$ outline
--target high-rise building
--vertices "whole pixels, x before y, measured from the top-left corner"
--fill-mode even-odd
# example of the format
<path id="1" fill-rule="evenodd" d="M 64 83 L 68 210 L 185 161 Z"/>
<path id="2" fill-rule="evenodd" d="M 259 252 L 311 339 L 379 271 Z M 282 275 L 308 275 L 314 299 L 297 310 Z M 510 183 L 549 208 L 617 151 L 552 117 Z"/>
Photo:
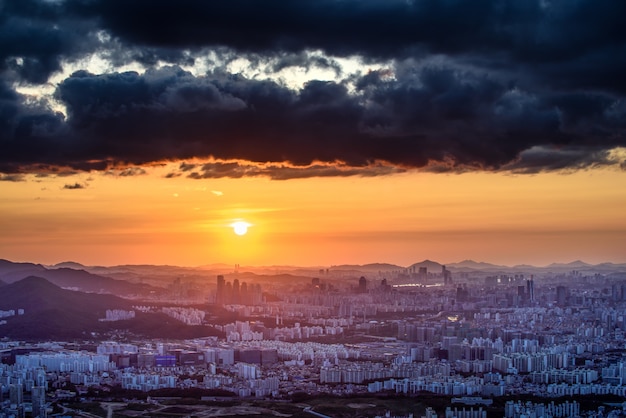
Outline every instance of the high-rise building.
<path id="1" fill-rule="evenodd" d="M 240 287 L 239 298 L 239 303 L 243 304 L 244 305 L 250 305 L 248 291 L 248 287 L 246 282 L 242 282 Z"/>
<path id="2" fill-rule="evenodd" d="M 564 286 L 557 286 L 556 291 L 556 301 L 559 306 L 566 306 L 569 292 L 568 288 Z"/>
<path id="3" fill-rule="evenodd" d="M 367 279 L 363 276 L 362 275 L 359 279 L 358 290 L 359 293 L 366 293 L 367 291 Z"/>
<path id="4" fill-rule="evenodd" d="M 254 290 L 252 296 L 251 294 L 252 300 L 252 304 L 255 305 L 260 303 L 263 302 L 263 294 L 262 289 L 260 284 L 253 285 L 251 285 L 251 291 L 253 286 Z"/>
<path id="5" fill-rule="evenodd" d="M 47 385 L 46 376 L 45 370 L 43 368 L 39 368 L 36 370 L 35 381 L 35 385 L 44 387 L 44 389 L 47 389 Z"/>
<path id="6" fill-rule="evenodd" d="M 535 299 L 534 290 L 534 277 L 531 275 L 530 279 L 526 281 L 527 289 L 527 296 L 528 300 L 532 303 Z"/>
<path id="7" fill-rule="evenodd" d="M 238 279 L 234 279 L 232 287 L 232 298 L 231 303 L 235 304 L 239 304 L 240 302 L 240 283 Z"/>
<path id="8" fill-rule="evenodd" d="M 23 401 L 23 385 L 18 383 L 14 384 L 11 384 L 9 387 L 10 399 L 10 403 L 18 406 L 22 405 Z"/>
<path id="9" fill-rule="evenodd" d="M 469 295 L 467 289 L 463 287 L 459 286 L 458 285 L 456 292 L 456 301 L 461 302 L 467 301 Z"/>
<path id="10" fill-rule="evenodd" d="M 233 302 L 233 286 L 231 282 L 226 282 L 224 293 L 223 304 L 232 304 Z"/>
<path id="11" fill-rule="evenodd" d="M 32 418 L 46 418 L 45 388 L 46 387 L 40 386 L 34 386 L 32 389 Z"/>
<path id="12" fill-rule="evenodd" d="M 216 302 L 216 304 L 224 304 L 225 279 L 223 275 L 218 275 L 217 278 Z"/>
<path id="13" fill-rule="evenodd" d="M 452 284 L 452 279 L 451 272 L 447 270 L 445 265 L 442 265 L 442 277 L 444 281 L 444 285 L 447 285 Z"/>

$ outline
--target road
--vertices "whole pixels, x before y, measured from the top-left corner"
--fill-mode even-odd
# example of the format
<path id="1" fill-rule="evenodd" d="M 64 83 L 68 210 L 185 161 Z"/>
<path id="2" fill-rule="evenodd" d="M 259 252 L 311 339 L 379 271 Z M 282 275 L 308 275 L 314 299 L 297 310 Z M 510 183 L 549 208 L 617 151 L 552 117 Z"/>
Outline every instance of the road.
<path id="1" fill-rule="evenodd" d="M 303 408 L 303 412 L 304 412 L 323 418 L 332 418 L 332 417 L 313 411 L 311 406 L 310 406 Z"/>

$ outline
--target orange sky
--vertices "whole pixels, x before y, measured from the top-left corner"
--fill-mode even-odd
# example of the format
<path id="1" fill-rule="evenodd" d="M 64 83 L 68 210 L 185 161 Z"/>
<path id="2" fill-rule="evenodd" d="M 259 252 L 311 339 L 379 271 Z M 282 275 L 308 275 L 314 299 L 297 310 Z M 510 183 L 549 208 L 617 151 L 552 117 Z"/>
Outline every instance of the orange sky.
<path id="1" fill-rule="evenodd" d="M 90 265 L 106 265 L 132 263 L 199 265 L 219 262 L 246 265 L 328 265 L 350 263 L 386 262 L 406 265 L 429 258 L 443 263 L 470 259 L 510 265 L 524 263 L 539 265 L 581 259 L 588 262 L 626 262 L 626 187 L 626 172 L 613 169 L 584 170 L 569 174 L 508 175 L 495 173 L 437 174 L 415 172 L 375 177 L 312 178 L 281 181 L 259 178 L 194 180 L 183 177 L 164 179 L 169 167 L 153 167 L 144 176 L 118 177 L 93 172 L 65 177 L 29 177 L 23 182 L 0 181 L 0 257 L 15 261 L 29 261 L 48 264 L 71 260 Z M 234 234 L 229 224 L 240 219 L 252 224 L 247 235 L 240 237 Z M 83 189 L 64 189 L 64 185 L 85 184 Z"/>

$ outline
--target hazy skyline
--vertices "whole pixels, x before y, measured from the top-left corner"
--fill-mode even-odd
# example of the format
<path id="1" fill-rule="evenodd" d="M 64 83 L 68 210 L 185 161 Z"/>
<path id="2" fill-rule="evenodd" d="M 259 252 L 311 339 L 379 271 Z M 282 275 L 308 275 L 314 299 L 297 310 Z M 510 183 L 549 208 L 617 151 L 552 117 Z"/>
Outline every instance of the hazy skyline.
<path id="1" fill-rule="evenodd" d="M 0 14 L 0 258 L 49 264 L 68 260 L 103 265 L 134 263 L 197 265 L 215 263 L 320 265 L 383 262 L 405 265 L 428 258 L 443 262 L 471 259 L 499 264 L 544 264 L 576 260 L 626 262 L 626 96 L 626 29 L 621 22 L 626 6 L 622 1 L 481 1 L 477 2 L 405 1 L 205 1 L 29 0 L 2 4 Z M 231 225 L 238 220 L 249 223 L 247 235 L 234 235 Z"/>

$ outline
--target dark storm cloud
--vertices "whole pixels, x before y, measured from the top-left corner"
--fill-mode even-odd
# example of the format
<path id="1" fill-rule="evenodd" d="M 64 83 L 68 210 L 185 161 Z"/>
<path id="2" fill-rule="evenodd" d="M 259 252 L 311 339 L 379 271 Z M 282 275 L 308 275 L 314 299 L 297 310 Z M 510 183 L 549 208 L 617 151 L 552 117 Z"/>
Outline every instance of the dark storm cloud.
<path id="1" fill-rule="evenodd" d="M 147 174 L 146 170 L 140 167 L 127 167 L 120 169 L 110 169 L 105 171 L 104 174 L 109 176 L 118 177 L 130 177 L 143 175 Z"/>
<path id="2" fill-rule="evenodd" d="M 91 20 L 78 17 L 74 18 L 64 2 L 59 2 L 36 0 L 21 0 L 19 1 L 4 1 L 0 3 L 0 71 L 4 72 L 3 76 L 30 83 L 40 84 L 46 82 L 51 74 L 61 70 L 62 59 L 70 60 L 97 49 L 99 43 L 96 37 Z"/>
<path id="3" fill-rule="evenodd" d="M 170 177 L 180 174 L 201 178 L 263 175 L 276 179 L 308 176 L 384 174 L 386 169 L 420 168 L 435 171 L 478 169 L 536 172 L 622 163 L 609 151 L 626 143 L 626 25 L 622 24 L 626 3 L 621 0 L 510 0 L 385 0 L 219 1 L 25 0 L 0 3 L 0 172 L 11 173 L 114 169 L 161 161 L 211 157 L 219 161 L 203 167 L 181 165 Z M 58 84 L 54 97 L 68 110 L 66 116 L 15 91 L 14 84 L 42 84 L 66 62 L 84 58 L 93 53 L 106 57 L 113 66 L 137 62 L 149 69 L 144 74 L 112 72 L 99 75 L 80 70 Z M 239 58 L 245 58 L 260 75 L 291 68 L 331 70 L 344 81 L 309 81 L 299 91 L 273 81 L 228 74 L 225 68 Z M 358 56 L 366 65 L 384 62 L 385 69 L 348 75 L 338 62 L 345 56 Z M 197 77 L 175 65 L 158 69 L 162 62 L 191 66 L 199 59 L 210 60 L 209 50 L 218 55 L 207 75 Z"/>
<path id="4" fill-rule="evenodd" d="M 532 174 L 543 172 L 560 170 L 569 171 L 604 166 L 624 164 L 615 156 L 611 155 L 610 151 L 603 149 L 599 149 L 595 150 L 587 148 L 577 147 L 553 148 L 541 147 L 534 147 L 522 152 L 517 160 L 507 165 L 505 168 L 515 173 L 526 174 Z"/>
<path id="5" fill-rule="evenodd" d="M 578 56 L 582 53 L 622 42 L 626 37 L 622 19 L 626 12 L 626 6 L 621 0 L 541 1 L 513 1 L 479 0 L 470 1 L 432 0 L 303 0 L 299 2 L 242 0 L 215 1 L 191 0 L 165 1 L 143 0 L 71 0 L 68 7 L 85 17 L 98 18 L 102 26 L 128 43 L 171 48 L 184 48 L 223 45 L 242 51 L 267 53 L 279 50 L 297 52 L 306 49 L 320 49 L 334 55 L 356 54 L 389 58 L 408 53 L 416 47 L 426 47 L 430 52 L 441 53 L 493 50 L 503 51 L 527 60 L 560 60 Z"/>
<path id="6" fill-rule="evenodd" d="M 52 113 L 26 113 L 18 95 L 5 92 L 7 111 L 19 124 L 3 142 L 2 163 L 8 165 L 16 161 L 67 166 L 77 169 L 95 169 L 117 164 L 142 164 L 168 159 L 188 159 L 194 157 L 212 157 L 222 160 L 237 159 L 255 162 L 288 162 L 297 166 L 309 166 L 316 162 L 343 162 L 352 167 L 366 167 L 379 160 L 401 167 L 423 167 L 436 162 L 452 171 L 473 168 L 496 170 L 508 166 L 519 170 L 526 160 L 533 168 L 541 158 L 523 152 L 536 147 L 578 147 L 580 153 L 588 148 L 595 153 L 626 144 L 623 99 L 604 93 L 561 93 L 525 91 L 502 80 L 468 70 L 441 65 L 430 65 L 409 70 L 400 68 L 392 79 L 387 70 L 369 73 L 356 82 L 359 91 L 351 94 L 343 83 L 309 81 L 300 92 L 270 81 L 255 80 L 220 72 L 197 77 L 177 67 L 150 70 L 142 75 L 133 72 L 95 75 L 81 70 L 59 84 L 56 97 L 67 106 L 68 120 L 63 121 Z M 232 170 L 224 176 L 256 175 L 276 175 L 256 172 L 256 168 L 224 164 L 212 166 L 193 176 L 219 177 L 221 172 Z M 182 164 L 179 171 L 198 173 L 193 164 Z M 544 168 L 562 168 L 551 163 Z"/>
<path id="7" fill-rule="evenodd" d="M 21 165 L 27 165 L 39 163 L 43 160 L 50 160 L 56 164 L 62 160 L 55 149 L 61 150 L 67 146 L 62 140 L 62 135 L 66 130 L 63 115 L 52 111 L 48 108 L 39 104 L 27 103 L 25 97 L 17 93 L 0 79 L 0 172 L 11 173 L 19 171 Z"/>
<path id="8" fill-rule="evenodd" d="M 192 171 L 186 176 L 193 179 L 222 178 L 267 177 L 273 180 L 284 180 L 314 177 L 345 177 L 356 176 L 369 177 L 403 172 L 407 170 L 396 167 L 377 164 L 360 167 L 351 167 L 341 163 L 315 164 L 308 166 L 291 166 L 283 164 L 265 164 L 257 165 L 249 163 L 235 162 L 211 162 L 203 164 L 189 164 L 179 167 L 179 172 L 168 173 L 165 177 L 170 178 L 180 176 L 181 172 Z"/>
<path id="9" fill-rule="evenodd" d="M 626 70 L 626 27 L 622 21 L 626 13 L 626 3 L 621 0 L 581 0 L 574 2 L 566 0 L 478 0 L 472 1 L 432 0 L 305 0 L 296 2 L 243 0 L 216 1 L 182 0 L 177 2 L 144 0 L 72 0 L 65 6 L 77 16 L 98 20 L 101 27 L 126 44 L 161 50 L 199 49 L 205 47 L 229 47 L 241 53 L 272 55 L 318 49 L 335 56 L 359 55 L 366 59 L 387 59 L 442 54 L 480 60 L 488 67 L 507 66 L 528 69 L 543 82 L 579 83 L 594 88 L 618 89 L 626 93 L 626 83 L 620 75 Z"/>
<path id="10" fill-rule="evenodd" d="M 342 72 L 341 67 L 336 61 L 322 56 L 312 55 L 312 56 L 304 52 L 301 52 L 296 54 L 282 54 L 277 56 L 272 66 L 267 70 L 273 72 L 277 72 L 286 68 L 297 67 L 308 70 L 314 67 L 324 69 L 328 69 L 334 71 L 335 75 L 340 76 Z"/>

